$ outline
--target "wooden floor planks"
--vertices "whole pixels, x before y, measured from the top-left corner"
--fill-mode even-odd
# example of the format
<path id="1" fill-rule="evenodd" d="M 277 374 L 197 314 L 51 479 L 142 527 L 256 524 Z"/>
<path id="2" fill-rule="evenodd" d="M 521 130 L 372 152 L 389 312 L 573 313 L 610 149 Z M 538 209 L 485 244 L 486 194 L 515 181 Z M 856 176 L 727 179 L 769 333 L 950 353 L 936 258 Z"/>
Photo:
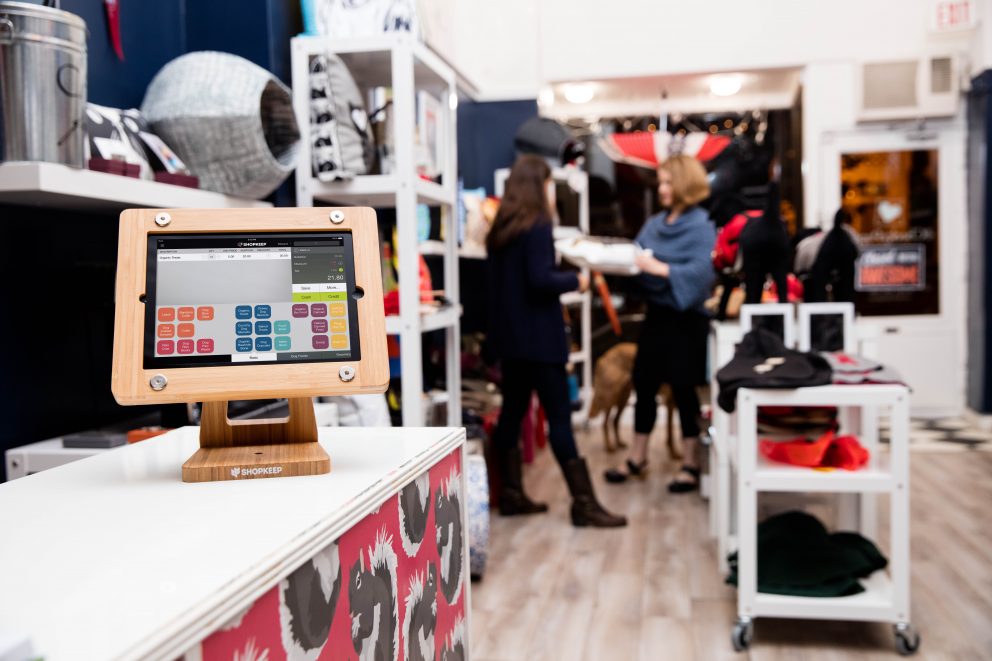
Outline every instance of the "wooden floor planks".
<path id="1" fill-rule="evenodd" d="M 549 514 L 514 518 L 493 515 L 489 559 L 484 581 L 472 585 L 472 658 L 479 661 L 572 660 L 828 661 L 896 659 L 890 626 L 882 624 L 758 619 L 752 648 L 746 654 L 734 654 L 728 638 L 736 612 L 736 592 L 717 574 L 715 541 L 709 539 L 706 503 L 698 495 L 674 496 L 664 490 L 670 471 L 661 442 L 654 440 L 649 479 L 625 485 L 607 485 L 601 478 L 602 470 L 620 461 L 622 455 L 605 454 L 599 430 L 579 431 L 579 443 L 590 464 L 595 484 L 604 504 L 630 517 L 630 526 L 620 530 L 575 529 L 568 522 L 568 499 L 562 475 L 549 452 L 541 452 L 524 474 L 530 495 L 551 505 Z M 921 452 L 912 454 L 912 576 L 913 621 L 923 635 L 920 660 L 992 660 L 992 452 Z M 887 521 L 887 503 L 879 507 L 881 529 Z M 888 536 L 884 532 L 878 541 L 884 549 Z"/>

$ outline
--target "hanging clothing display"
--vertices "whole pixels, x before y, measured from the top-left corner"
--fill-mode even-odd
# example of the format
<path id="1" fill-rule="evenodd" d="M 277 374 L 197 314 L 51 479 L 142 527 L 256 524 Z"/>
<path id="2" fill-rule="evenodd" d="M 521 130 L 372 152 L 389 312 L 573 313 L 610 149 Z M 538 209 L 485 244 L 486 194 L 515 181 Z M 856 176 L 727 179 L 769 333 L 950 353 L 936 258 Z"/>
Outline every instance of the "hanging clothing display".
<path id="1" fill-rule="evenodd" d="M 790 511 L 770 517 L 757 526 L 757 590 L 761 593 L 814 597 L 834 597 L 854 595 L 865 591 L 859 581 L 886 567 L 889 562 L 871 541 L 856 533 L 848 532 L 829 533 L 818 519 L 804 512 Z M 731 572 L 727 579 L 728 584 L 737 585 L 737 552 L 729 556 Z"/>

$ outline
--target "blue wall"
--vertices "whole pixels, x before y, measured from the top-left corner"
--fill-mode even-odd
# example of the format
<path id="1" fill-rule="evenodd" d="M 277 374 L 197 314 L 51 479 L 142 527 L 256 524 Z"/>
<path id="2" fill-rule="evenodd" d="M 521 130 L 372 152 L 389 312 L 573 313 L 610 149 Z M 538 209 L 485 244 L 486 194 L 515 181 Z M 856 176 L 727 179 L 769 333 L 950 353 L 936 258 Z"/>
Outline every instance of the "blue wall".
<path id="1" fill-rule="evenodd" d="M 498 169 L 511 166 L 515 159 L 514 138 L 518 129 L 524 122 L 538 114 L 536 100 L 498 102 L 461 102 L 458 107 L 458 166 L 465 188 L 485 187 L 487 194 L 494 194 L 494 172 Z"/>

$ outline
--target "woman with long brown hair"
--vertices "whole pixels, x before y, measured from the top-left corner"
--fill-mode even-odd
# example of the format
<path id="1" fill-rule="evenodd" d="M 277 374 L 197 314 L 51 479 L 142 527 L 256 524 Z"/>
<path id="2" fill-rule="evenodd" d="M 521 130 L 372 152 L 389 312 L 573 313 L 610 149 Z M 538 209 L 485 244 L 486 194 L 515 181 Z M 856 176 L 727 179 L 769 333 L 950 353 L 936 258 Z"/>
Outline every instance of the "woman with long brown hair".
<path id="1" fill-rule="evenodd" d="M 617 527 L 626 525 L 626 518 L 608 513 L 596 499 L 585 460 L 579 456 L 572 431 L 566 369 L 568 350 L 559 295 L 572 290 L 586 291 L 589 284 L 586 276 L 556 270 L 552 233 L 551 209 L 555 199 L 550 167 L 538 156 L 526 155 L 519 158 L 511 170 L 500 209 L 487 238 L 490 316 L 488 339 L 490 350 L 501 360 L 503 407 L 492 439 L 502 486 L 499 507 L 504 516 L 547 512 L 547 505 L 531 501 L 523 491 L 521 453 L 519 442 L 521 424 L 535 390 L 549 422 L 551 448 L 563 472 L 572 497 L 571 520 L 575 526 Z"/>

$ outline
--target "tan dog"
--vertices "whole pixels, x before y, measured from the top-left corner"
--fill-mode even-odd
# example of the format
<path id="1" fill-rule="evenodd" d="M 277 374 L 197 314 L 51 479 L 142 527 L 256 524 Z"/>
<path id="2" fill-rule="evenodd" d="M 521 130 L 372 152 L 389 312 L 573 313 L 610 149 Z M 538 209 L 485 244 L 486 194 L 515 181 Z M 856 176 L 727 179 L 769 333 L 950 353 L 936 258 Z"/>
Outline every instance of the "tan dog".
<path id="1" fill-rule="evenodd" d="M 628 446 L 620 439 L 618 429 L 620 416 L 628 401 L 633 389 L 632 372 L 637 350 L 636 342 L 623 342 L 616 345 L 603 354 L 596 363 L 593 384 L 593 395 L 588 417 L 592 418 L 602 412 L 604 413 L 603 431 L 606 450 L 611 452 Z M 674 400 L 669 385 L 664 383 L 659 391 L 666 408 L 666 440 L 669 456 L 673 459 L 681 459 L 681 452 L 675 444 L 673 423 L 675 408 Z M 611 415 L 613 415 L 612 422 L 614 442 L 610 438 Z"/>

